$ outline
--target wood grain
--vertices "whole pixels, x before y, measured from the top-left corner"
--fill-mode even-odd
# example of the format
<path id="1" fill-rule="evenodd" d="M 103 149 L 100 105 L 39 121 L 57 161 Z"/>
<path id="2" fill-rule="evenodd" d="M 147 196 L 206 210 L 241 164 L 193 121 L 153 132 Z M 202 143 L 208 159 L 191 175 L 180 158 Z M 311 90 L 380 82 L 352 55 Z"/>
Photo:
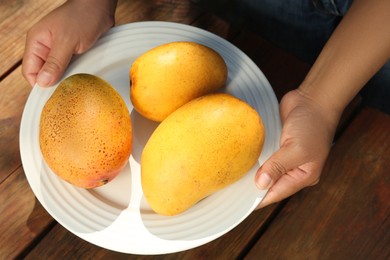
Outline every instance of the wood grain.
<path id="1" fill-rule="evenodd" d="M 199 8 L 187 0 L 135 0 L 131 1 L 125 0 L 119 0 L 115 16 L 116 16 L 116 26 L 132 22 L 147 21 L 159 21 L 178 22 L 186 24 L 190 24 L 197 19 L 201 12 Z"/>
<path id="2" fill-rule="evenodd" d="M 302 191 L 294 196 L 283 209 L 267 231 L 258 241 L 248 255 L 246 259 L 254 259 L 259 256 L 269 259 L 388 259 L 390 252 L 390 177 L 389 173 L 390 165 L 390 116 L 371 109 L 364 109 L 347 129 L 333 148 L 324 170 L 320 184 Z"/>
<path id="3" fill-rule="evenodd" d="M 19 67 L 6 78 L 0 82 L 0 152 L 0 184 L 14 171 L 21 166 L 19 147 L 19 131 L 21 118 L 25 103 L 31 90 L 31 88 L 21 75 L 21 68 Z"/>
<path id="4" fill-rule="evenodd" d="M 33 243 L 34 239 L 40 237 L 43 232 L 53 224 L 53 219 L 46 211 L 36 199 L 26 179 L 22 168 L 20 168 L 15 172 L 4 182 L 0 186 L 0 242 L 1 246 L 0 251 L 0 259 L 13 259 L 16 257 Z"/>

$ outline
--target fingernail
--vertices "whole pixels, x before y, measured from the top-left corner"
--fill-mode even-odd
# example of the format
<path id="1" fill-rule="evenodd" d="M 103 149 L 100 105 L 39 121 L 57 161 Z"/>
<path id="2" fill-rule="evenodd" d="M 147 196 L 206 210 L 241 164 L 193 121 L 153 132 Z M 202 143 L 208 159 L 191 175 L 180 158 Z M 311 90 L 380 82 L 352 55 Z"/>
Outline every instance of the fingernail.
<path id="1" fill-rule="evenodd" d="M 271 181 L 272 181 L 270 177 L 267 173 L 261 173 L 259 177 L 257 179 L 256 184 L 258 188 L 262 190 L 265 189 L 269 188 L 270 184 L 271 186 Z"/>
<path id="2" fill-rule="evenodd" d="M 46 71 L 42 71 L 37 77 L 37 84 L 42 87 L 46 87 L 52 82 L 53 78 L 53 76 L 47 72 Z"/>

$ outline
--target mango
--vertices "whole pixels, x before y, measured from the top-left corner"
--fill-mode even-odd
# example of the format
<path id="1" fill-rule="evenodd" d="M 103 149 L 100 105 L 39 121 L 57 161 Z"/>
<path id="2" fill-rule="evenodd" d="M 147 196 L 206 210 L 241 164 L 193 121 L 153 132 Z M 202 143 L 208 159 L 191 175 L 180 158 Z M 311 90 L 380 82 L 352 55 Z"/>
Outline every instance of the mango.
<path id="1" fill-rule="evenodd" d="M 82 188 L 94 188 L 105 184 L 115 178 L 128 162 L 132 146 L 132 128 L 129 111 L 123 99 L 109 83 L 98 77 L 90 74 L 76 74 L 68 77 L 61 82 L 45 104 L 41 113 L 39 129 L 39 142 L 43 158 L 52 171 L 65 181 Z"/>
<path id="2" fill-rule="evenodd" d="M 224 86 L 227 79 L 227 67 L 225 62 L 221 55 L 212 49 L 199 43 L 191 42 L 173 42 L 157 46 L 139 56 L 133 63 L 130 69 L 130 79 L 131 83 L 130 96 L 133 106 L 140 114 L 149 119 L 154 121 L 161 122 L 170 114 L 178 108 L 193 99 L 214 91 Z"/>
<path id="3" fill-rule="evenodd" d="M 199 201 L 213 193 L 224 188 L 242 178 L 255 164 L 260 156 L 265 136 L 265 130 L 258 112 L 245 102 L 231 95 L 219 93 L 221 94 L 209 94 L 193 100 L 179 108 L 169 116 L 157 127 L 144 147 L 141 158 L 141 181 L 145 199 L 157 214 L 172 216 L 183 212 L 190 208 Z"/>

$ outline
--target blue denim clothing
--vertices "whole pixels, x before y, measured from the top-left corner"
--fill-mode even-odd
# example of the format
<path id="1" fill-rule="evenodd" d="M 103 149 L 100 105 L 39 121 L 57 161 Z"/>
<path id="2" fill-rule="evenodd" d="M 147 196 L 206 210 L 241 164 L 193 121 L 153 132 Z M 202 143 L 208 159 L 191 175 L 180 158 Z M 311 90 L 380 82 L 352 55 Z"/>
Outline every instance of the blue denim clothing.
<path id="1" fill-rule="evenodd" d="M 245 13 L 245 23 L 274 43 L 294 54 L 306 62 L 313 63 L 324 45 L 344 15 L 351 3 L 351 0 L 342 1 L 330 0 L 254 0 L 241 0 L 240 3 L 241 12 Z M 344 4 L 337 4 L 340 2 Z"/>
<path id="2" fill-rule="evenodd" d="M 215 0 L 211 1 L 205 0 L 194 0 L 202 5 L 207 6 L 223 17 L 233 23 L 244 25 L 260 34 L 264 38 L 293 54 L 302 60 L 311 64 L 314 62 L 317 57 L 330 36 L 352 4 L 353 0 Z M 361 93 L 365 104 L 379 109 L 390 114 L 390 61 L 368 83 Z"/>

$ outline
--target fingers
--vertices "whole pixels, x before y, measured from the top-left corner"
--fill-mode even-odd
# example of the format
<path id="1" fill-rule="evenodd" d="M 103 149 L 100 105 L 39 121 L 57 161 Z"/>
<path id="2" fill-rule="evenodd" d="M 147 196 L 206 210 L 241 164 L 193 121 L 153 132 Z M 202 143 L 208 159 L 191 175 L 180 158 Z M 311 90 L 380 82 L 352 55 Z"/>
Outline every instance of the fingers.
<path id="1" fill-rule="evenodd" d="M 283 127 L 280 139 L 281 146 L 260 168 L 256 174 L 255 183 L 259 189 L 268 189 L 267 194 L 260 206 L 263 207 L 272 203 L 280 201 L 306 187 L 317 183 L 329 152 L 337 122 L 334 120 L 329 120 L 329 116 L 325 113 L 317 103 L 303 95 L 298 91 L 291 91 L 284 96 L 280 104 L 281 118 L 283 123 Z"/>
<path id="2" fill-rule="evenodd" d="M 289 197 L 304 188 L 310 186 L 317 184 L 319 181 L 319 175 L 311 175 L 307 172 L 302 169 L 297 168 L 281 176 L 278 180 L 270 189 L 265 197 L 262 201 L 257 208 L 262 208 L 269 205 L 282 200 Z"/>
<path id="3" fill-rule="evenodd" d="M 31 41 L 27 38 L 26 46 L 22 63 L 22 73 L 31 86 L 32 86 L 36 83 L 36 79 L 39 72 L 43 66 L 45 62 L 45 57 L 47 57 L 50 50 L 45 45 L 41 44 L 36 41 Z"/>
<path id="4" fill-rule="evenodd" d="M 54 84 L 59 81 L 70 61 L 73 54 L 73 48 L 68 46 L 63 46 L 55 44 L 48 54 L 46 61 L 43 65 L 37 76 L 36 81 L 39 86 L 45 87 L 50 86 Z"/>
<path id="5" fill-rule="evenodd" d="M 268 189 L 284 174 L 290 170 L 296 168 L 304 163 L 302 153 L 304 153 L 300 147 L 292 142 L 286 141 L 279 150 L 272 155 L 261 167 L 258 171 L 255 178 L 255 183 L 259 189 Z"/>
<path id="6" fill-rule="evenodd" d="M 318 183 L 322 165 L 317 162 L 312 162 L 307 158 L 309 157 L 304 150 L 304 149 L 294 143 L 287 142 L 266 161 L 257 172 L 255 179 L 256 184 L 259 189 L 269 189 L 265 197 L 258 207 L 259 208 L 264 207 L 268 205 L 282 200 L 292 195 L 305 187 Z"/>
<path id="7" fill-rule="evenodd" d="M 46 87 L 55 84 L 60 79 L 69 63 L 74 52 L 75 48 L 70 42 L 52 39 L 50 33 L 42 33 L 44 34 L 27 36 L 26 47 L 22 65 L 22 72 L 27 81 L 33 86 L 36 82 L 39 86 Z"/>

